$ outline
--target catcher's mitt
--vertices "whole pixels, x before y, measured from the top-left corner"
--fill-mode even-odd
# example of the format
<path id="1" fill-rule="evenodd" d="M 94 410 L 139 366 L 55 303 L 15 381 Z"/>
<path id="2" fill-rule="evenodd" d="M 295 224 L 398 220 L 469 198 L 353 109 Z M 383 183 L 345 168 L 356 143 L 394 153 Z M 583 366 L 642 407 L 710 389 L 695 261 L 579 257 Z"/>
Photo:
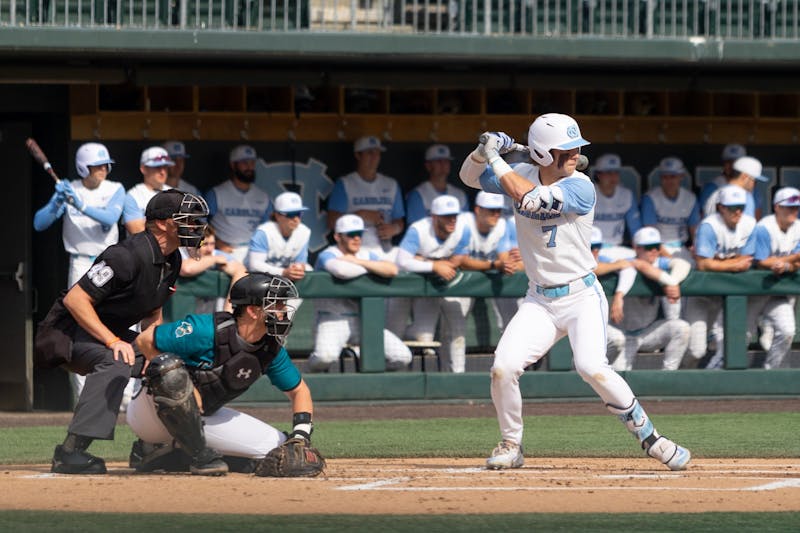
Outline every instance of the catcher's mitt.
<path id="1" fill-rule="evenodd" d="M 272 450 L 262 459 L 258 463 L 255 470 L 255 475 L 263 477 L 313 477 L 322 473 L 326 463 L 319 451 L 303 438 L 295 437 L 287 440 L 283 444 Z"/>

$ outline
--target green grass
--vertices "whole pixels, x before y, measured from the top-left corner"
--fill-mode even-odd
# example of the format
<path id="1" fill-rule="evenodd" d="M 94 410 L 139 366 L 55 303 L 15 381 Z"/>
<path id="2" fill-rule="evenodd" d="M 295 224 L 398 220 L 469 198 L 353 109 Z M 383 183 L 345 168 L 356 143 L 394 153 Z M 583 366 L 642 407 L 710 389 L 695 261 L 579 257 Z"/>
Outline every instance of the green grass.
<path id="1" fill-rule="evenodd" d="M 23 531 L 27 533 L 62 531 L 113 531 L 117 533 L 138 533 L 144 530 L 177 532 L 184 531 L 195 533 L 199 531 L 311 531 L 323 533 L 337 531 L 404 532 L 423 531 L 427 533 L 480 532 L 484 531 L 603 532 L 645 531 L 649 533 L 678 531 L 683 532 L 795 532 L 800 521 L 800 513 L 714 513 L 692 514 L 681 513 L 645 514 L 549 514 L 443 515 L 306 515 L 181 515 L 105 513 L 99 514 L 55 512 L 0 511 L 0 523 L 4 531 Z"/>
<path id="2" fill-rule="evenodd" d="M 497 422 L 492 418 L 461 418 L 455 419 L 345 421 L 322 422 L 315 428 L 314 443 L 328 458 L 395 457 L 484 457 L 500 437 Z M 800 457 L 800 440 L 796 437 L 800 424 L 800 413 L 787 413 L 666 415 L 655 417 L 654 421 L 659 431 L 689 448 L 695 457 Z M 637 457 L 643 455 L 633 438 L 612 415 L 599 416 L 544 416 L 526 417 L 524 443 L 528 455 L 543 457 Z M 38 427 L 0 428 L 0 464 L 47 463 L 52 456 L 54 446 L 63 440 L 65 427 Z M 126 460 L 134 437 L 127 425 L 118 426 L 115 441 L 96 441 L 91 448 L 92 452 L 109 460 Z"/>

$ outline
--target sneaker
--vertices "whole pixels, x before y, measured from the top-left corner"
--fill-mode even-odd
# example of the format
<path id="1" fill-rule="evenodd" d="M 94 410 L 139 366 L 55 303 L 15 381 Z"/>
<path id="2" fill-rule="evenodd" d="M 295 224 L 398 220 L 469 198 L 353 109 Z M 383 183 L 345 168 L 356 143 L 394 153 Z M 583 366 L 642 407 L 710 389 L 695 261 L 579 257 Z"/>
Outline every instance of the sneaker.
<path id="1" fill-rule="evenodd" d="M 768 352 L 772 346 L 774 338 L 774 327 L 770 324 L 761 324 L 761 334 L 759 338 L 759 343 L 764 351 Z"/>
<path id="2" fill-rule="evenodd" d="M 518 468 L 522 467 L 524 463 L 523 450 L 521 445 L 503 439 L 492 452 L 491 456 L 487 459 L 486 464 L 488 469 L 503 469 Z"/>
<path id="3" fill-rule="evenodd" d="M 57 445 L 54 452 L 51 469 L 51 473 L 72 474 L 107 474 L 107 469 L 103 459 L 90 454 L 84 450 L 75 450 L 71 452 L 66 452 L 61 445 Z"/>
<path id="4" fill-rule="evenodd" d="M 227 474 L 229 470 L 228 466 L 223 460 L 221 455 L 209 448 L 206 448 L 191 460 L 190 471 L 192 475 L 217 476 L 221 476 Z"/>
<path id="5" fill-rule="evenodd" d="M 145 473 L 157 471 L 174 472 L 189 472 L 190 468 L 191 458 L 183 451 L 175 448 L 169 444 L 157 444 L 147 443 L 139 439 L 133 443 L 129 458 L 129 466 L 140 473 Z"/>
<path id="6" fill-rule="evenodd" d="M 669 468 L 674 471 L 685 470 L 691 458 L 689 450 L 678 445 L 665 437 L 661 436 L 647 450 L 648 455 L 658 460 Z"/>

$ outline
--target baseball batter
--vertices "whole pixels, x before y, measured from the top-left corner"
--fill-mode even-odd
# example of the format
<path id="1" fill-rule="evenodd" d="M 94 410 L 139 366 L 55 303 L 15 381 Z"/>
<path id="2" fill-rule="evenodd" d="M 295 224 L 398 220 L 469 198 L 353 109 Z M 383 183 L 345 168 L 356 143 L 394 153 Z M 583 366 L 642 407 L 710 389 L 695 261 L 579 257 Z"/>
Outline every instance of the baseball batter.
<path id="1" fill-rule="evenodd" d="M 241 145 L 232 149 L 229 156 L 230 179 L 214 187 L 205 194 L 210 212 L 210 223 L 217 233 L 217 247 L 233 256 L 240 262 L 245 262 L 251 238 L 260 224 L 267 222 L 272 211 L 270 196 L 254 184 L 257 155 L 253 146 Z"/>
<path id="2" fill-rule="evenodd" d="M 755 247 L 755 218 L 743 214 L 747 195 L 745 190 L 735 185 L 727 185 L 720 190 L 718 212 L 705 218 L 698 228 L 695 245 L 695 253 L 697 269 L 703 271 L 728 272 L 741 272 L 751 269 Z M 685 317 L 691 328 L 689 350 L 689 354 L 697 360 L 706 355 L 708 327 L 720 318 L 722 306 L 722 297 L 693 297 L 687 299 L 687 307 Z M 718 349 L 705 368 L 718 369 L 722 367 L 724 356 L 723 328 L 714 329 Z"/>
<path id="3" fill-rule="evenodd" d="M 465 192 L 461 189 L 447 182 L 451 170 L 453 157 L 448 146 L 441 144 L 433 144 L 425 151 L 425 168 L 429 178 L 412 189 L 406 196 L 406 224 L 410 225 L 417 221 L 430 215 L 430 209 L 433 199 L 444 194 L 457 197 L 464 213 L 468 210 L 468 202 Z"/>
<path id="4" fill-rule="evenodd" d="M 492 133 L 465 159 L 460 172 L 461 179 L 468 186 L 511 196 L 515 202 L 518 239 L 525 269 L 530 282 L 528 292 L 519 310 L 505 330 L 496 349 L 491 372 L 491 394 L 497 413 L 502 439 L 486 461 L 489 469 L 520 468 L 524 462 L 522 443 L 523 432 L 522 403 L 519 380 L 526 367 L 542 358 L 557 340 L 567 335 L 572 349 L 576 371 L 598 394 L 611 412 L 617 415 L 649 455 L 674 470 L 685 469 L 690 459 L 689 451 L 659 434 L 625 380 L 612 369 L 606 358 L 606 330 L 608 306 L 602 287 L 592 271 L 596 265 L 590 249 L 590 237 L 594 213 L 595 193 L 591 179 L 576 170 L 580 148 L 588 144 L 574 119 L 566 115 L 550 113 L 538 117 L 529 127 L 528 144 L 532 163 L 519 163 L 512 169 L 500 156 L 500 152 L 510 148 L 514 140 L 504 133 Z"/>
<path id="5" fill-rule="evenodd" d="M 755 244 L 754 259 L 758 268 L 771 270 L 777 276 L 789 274 L 797 271 L 800 266 L 800 222 L 797 217 L 800 206 L 800 190 L 792 187 L 785 187 L 776 191 L 773 199 L 774 213 L 759 221 L 755 229 Z M 766 328 L 771 328 L 773 337 L 764 347 L 767 351 L 764 368 L 768 369 L 779 368 L 790 348 L 796 332 L 795 313 L 795 297 L 779 296 L 755 296 L 748 299 L 748 333 L 755 333 L 756 321 L 761 320 L 767 323 Z"/>
<path id="6" fill-rule="evenodd" d="M 397 264 L 384 260 L 377 253 L 367 251 L 360 246 L 365 227 L 363 220 L 356 215 L 348 214 L 340 217 L 336 222 L 334 237 L 336 244 L 325 249 L 319 256 L 315 266 L 317 270 L 326 270 L 338 279 L 352 279 L 369 273 L 386 278 L 395 277 L 398 272 Z M 338 359 L 343 348 L 348 344 L 355 345 L 360 343 L 361 321 L 357 299 L 315 299 L 316 314 L 315 347 L 308 360 L 308 369 L 313 372 L 325 371 Z M 412 359 L 411 352 L 401 339 L 389 330 L 384 328 L 384 349 L 386 356 L 386 366 L 389 371 L 407 368 Z"/>

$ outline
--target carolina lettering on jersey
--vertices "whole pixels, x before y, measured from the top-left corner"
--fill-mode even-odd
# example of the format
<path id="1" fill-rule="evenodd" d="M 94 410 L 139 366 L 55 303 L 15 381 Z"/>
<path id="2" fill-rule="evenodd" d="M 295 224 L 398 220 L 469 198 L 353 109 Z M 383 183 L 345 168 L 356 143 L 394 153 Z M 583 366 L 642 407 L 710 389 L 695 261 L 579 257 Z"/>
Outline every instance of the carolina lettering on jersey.
<path id="1" fill-rule="evenodd" d="M 261 211 L 252 209 L 248 209 L 229 207 L 223 208 L 223 213 L 228 216 L 253 217 L 261 217 L 264 213 Z"/>
<path id="2" fill-rule="evenodd" d="M 617 221 L 625 219 L 625 213 L 595 213 L 595 222 L 600 221 Z"/>
<path id="3" fill-rule="evenodd" d="M 517 210 L 517 213 L 524 217 L 531 219 L 540 220 L 548 220 L 557 218 L 561 217 L 561 213 L 538 213 L 527 211 Z"/>
<path id="4" fill-rule="evenodd" d="M 379 197 L 367 196 L 363 196 L 361 197 L 354 197 L 352 200 L 353 204 L 361 206 L 366 205 L 393 205 L 393 199 L 389 197 L 383 196 Z"/>

